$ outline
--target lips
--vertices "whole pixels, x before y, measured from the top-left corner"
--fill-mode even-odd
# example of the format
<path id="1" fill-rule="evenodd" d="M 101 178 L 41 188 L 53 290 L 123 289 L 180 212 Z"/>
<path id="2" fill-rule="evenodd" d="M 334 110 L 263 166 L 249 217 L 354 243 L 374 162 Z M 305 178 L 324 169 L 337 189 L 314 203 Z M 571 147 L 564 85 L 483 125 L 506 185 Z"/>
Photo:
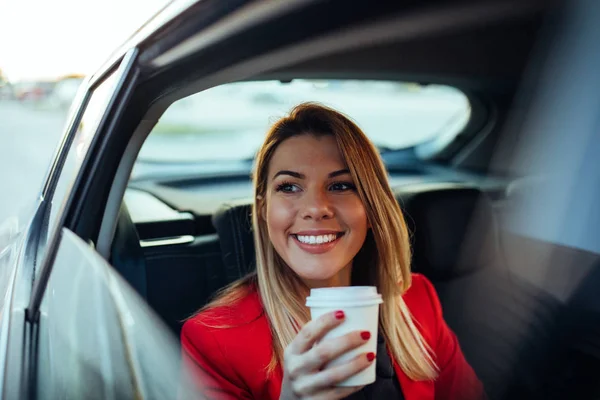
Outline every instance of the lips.
<path id="1" fill-rule="evenodd" d="M 303 231 L 290 235 L 298 247 L 307 252 L 313 254 L 322 254 L 332 249 L 338 243 L 340 238 L 344 235 L 344 232 L 334 231 Z"/>

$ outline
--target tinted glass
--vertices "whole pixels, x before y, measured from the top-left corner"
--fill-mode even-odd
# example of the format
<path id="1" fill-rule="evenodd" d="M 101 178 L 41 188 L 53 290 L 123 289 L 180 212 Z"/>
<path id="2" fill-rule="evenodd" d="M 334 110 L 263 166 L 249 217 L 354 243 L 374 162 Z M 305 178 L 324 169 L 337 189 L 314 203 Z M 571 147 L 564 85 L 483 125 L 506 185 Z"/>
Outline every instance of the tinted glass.
<path id="1" fill-rule="evenodd" d="M 56 222 L 57 216 L 64 202 L 70 193 L 71 187 L 79 171 L 88 149 L 100 122 L 106 111 L 106 107 L 113 92 L 116 82 L 116 75 L 113 73 L 93 91 L 91 98 L 80 121 L 65 163 L 62 169 L 61 174 L 52 202 L 52 210 L 50 218 L 50 227 L 53 227 Z"/>
<path id="2" fill-rule="evenodd" d="M 84 112 L 74 136 L 71 146 L 68 150 L 68 155 L 62 168 L 60 174 L 51 204 L 49 219 L 48 231 L 51 235 L 55 230 L 65 202 L 68 198 L 75 180 L 80 170 L 85 157 L 101 120 L 106 111 L 106 107 L 115 88 L 117 77 L 114 72 L 100 84 L 93 92 Z M 41 249 L 42 252 L 38 254 L 38 259 L 42 259 L 44 249 Z"/>
<path id="3" fill-rule="evenodd" d="M 154 315 L 145 303 L 114 271 L 100 256 L 72 232 L 63 228 L 63 235 L 54 265 L 42 303 L 39 337 L 39 349 L 38 394 L 41 398 L 56 399 L 103 399 L 148 398 L 159 399 L 192 398 L 183 379 L 176 339 Z"/>

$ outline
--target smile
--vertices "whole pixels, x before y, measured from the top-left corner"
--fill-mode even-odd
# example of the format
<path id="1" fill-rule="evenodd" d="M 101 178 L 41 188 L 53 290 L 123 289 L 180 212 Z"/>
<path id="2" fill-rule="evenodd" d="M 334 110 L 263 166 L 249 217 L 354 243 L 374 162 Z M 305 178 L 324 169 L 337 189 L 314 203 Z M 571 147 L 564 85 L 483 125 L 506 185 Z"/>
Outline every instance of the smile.
<path id="1" fill-rule="evenodd" d="M 302 249 L 313 254 L 318 254 L 326 252 L 332 249 L 337 244 L 339 240 L 344 234 L 344 232 L 340 232 L 336 233 L 330 233 L 317 235 L 299 234 L 292 234 L 291 236 L 296 244 Z"/>
<path id="2" fill-rule="evenodd" d="M 332 242 L 337 239 L 337 234 L 328 234 L 326 235 L 319 235 L 315 236 L 307 235 L 295 235 L 298 240 L 303 243 L 308 244 L 320 244 L 325 243 Z"/>

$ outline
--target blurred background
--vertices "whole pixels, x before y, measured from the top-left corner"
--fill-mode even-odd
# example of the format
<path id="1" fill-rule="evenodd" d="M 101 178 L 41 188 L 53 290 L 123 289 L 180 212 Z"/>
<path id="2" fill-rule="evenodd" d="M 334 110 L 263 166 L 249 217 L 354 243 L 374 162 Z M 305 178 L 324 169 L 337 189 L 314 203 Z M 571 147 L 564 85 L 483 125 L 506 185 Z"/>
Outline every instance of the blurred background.
<path id="1" fill-rule="evenodd" d="M 49 2 L 42 0 L 1 0 L 0 5 L 0 100 L 0 190 L 3 194 L 0 198 L 0 221 L 16 214 L 34 199 L 39 190 L 61 133 L 69 107 L 84 76 L 92 74 L 126 38 L 133 34 L 141 25 L 167 4 L 167 0 L 109 0 L 101 2 L 86 0 L 58 0 Z"/>
<path id="2" fill-rule="evenodd" d="M 463 331 L 463 344 L 485 343 L 492 349 L 488 355 L 475 345 L 470 355 L 479 357 L 479 367 L 491 371 L 487 379 L 503 390 L 508 386 L 504 375 L 495 375 L 495 363 L 506 354 L 508 374 L 520 374 L 527 379 L 505 397 L 518 399 L 511 393 L 539 393 L 539 398 L 587 398 L 581 394 L 599 393 L 597 376 L 600 372 L 600 297 L 597 293 L 600 282 L 600 132 L 600 56 L 596 39 L 600 37 L 600 1 L 578 0 L 564 3 L 558 18 L 545 20 L 527 69 L 510 104 L 510 112 L 494 146 L 488 177 L 492 184 L 495 177 L 524 177 L 509 184 L 505 198 L 493 204 L 501 234 L 488 235 L 504 251 L 496 253 L 485 246 L 482 224 L 469 226 L 473 241 L 457 239 L 468 259 L 470 247 L 486 256 L 486 270 L 477 271 L 472 280 L 460 278 L 451 284 L 444 279 L 434 283 L 443 300 L 458 307 L 446 307 L 446 316 L 458 322 L 452 329 Z M 39 191 L 76 92 L 86 76 L 92 74 L 120 43 L 169 2 L 162 0 L 89 1 L 59 0 L 53 2 L 8 0 L 0 4 L 0 194 L 0 223 L 29 205 Z M 138 162 L 133 177 L 152 175 L 158 163 L 162 174 L 170 162 L 181 173 L 181 164 L 205 162 L 220 171 L 234 160 L 247 162 L 260 144 L 269 121 L 264 116 L 276 118 L 301 101 L 312 100 L 325 102 L 353 116 L 383 151 L 413 146 L 435 137 L 454 137 L 462 130 L 472 111 L 464 93 L 447 86 L 389 82 L 292 81 L 230 83 L 180 100 L 167 110 L 141 151 L 138 161 L 147 161 L 144 171 Z M 531 341 L 531 348 L 517 346 L 510 338 L 524 336 Z M 400 118 L 407 134 L 394 136 L 388 128 L 395 128 Z M 456 233 L 442 231 L 444 242 Z"/>

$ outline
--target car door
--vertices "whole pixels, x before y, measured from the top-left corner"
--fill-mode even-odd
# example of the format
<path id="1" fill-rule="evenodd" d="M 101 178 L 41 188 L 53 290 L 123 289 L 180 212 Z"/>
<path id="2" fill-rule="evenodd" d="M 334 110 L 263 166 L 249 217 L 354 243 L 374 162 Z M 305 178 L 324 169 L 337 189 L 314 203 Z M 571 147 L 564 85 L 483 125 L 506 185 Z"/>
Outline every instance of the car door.
<path id="1" fill-rule="evenodd" d="M 96 162 L 93 149 L 102 144 L 102 135 L 120 115 L 119 108 L 127 100 L 126 91 L 135 79 L 135 48 L 84 84 L 77 107 L 73 109 L 67 129 L 48 174 L 39 207 L 28 229 L 14 279 L 15 283 L 10 303 L 5 309 L 0 340 L 6 360 L 2 393 L 5 398 L 92 399 L 197 397 L 188 391 L 180 366 L 179 351 L 176 340 L 131 288 L 94 249 L 94 243 L 82 239 L 65 226 L 65 221 L 87 180 L 86 169 Z"/>
<path id="2" fill-rule="evenodd" d="M 57 250 L 53 268 L 42 299 L 38 323 L 36 350 L 37 356 L 35 373 L 30 383 L 34 397 L 42 399 L 107 399 L 140 398 L 151 399 L 188 398 L 195 397 L 181 372 L 178 346 L 176 339 L 145 303 L 107 262 L 84 241 L 68 229 L 63 228 L 60 233 L 60 243 Z"/>
<path id="3" fill-rule="evenodd" d="M 133 42 L 124 46 L 83 85 L 69 117 L 65 133 L 50 167 L 35 215 L 24 235 L 21 248 L 1 255 L 17 262 L 9 299 L 2 315 L 2 330 L 0 336 L 0 365 L 5 367 L 0 389 L 4 398 L 172 398 L 177 397 L 190 398 L 179 363 L 177 342 L 145 305 L 94 250 L 95 242 L 84 231 L 97 229 L 102 220 L 102 212 L 87 212 L 87 205 L 105 201 L 101 196 L 88 194 L 95 185 L 100 186 L 95 178 L 113 181 L 114 175 L 106 161 L 119 162 L 120 156 L 114 146 L 127 145 L 129 136 L 119 136 L 119 129 L 134 129 L 122 121 L 126 106 L 135 102 L 130 100 L 132 89 L 139 75 L 138 46 Z M 177 18 L 192 2 L 175 3 L 164 11 L 164 15 L 136 33 L 141 38 L 154 34 L 158 28 L 167 24 L 177 25 Z"/>
<path id="4" fill-rule="evenodd" d="M 94 249 L 93 244 L 85 241 L 63 226 L 66 213 L 79 187 L 85 182 L 85 165 L 94 161 L 88 150 L 98 141 L 98 134 L 114 119 L 120 91 L 132 80 L 129 74 L 133 64 L 119 62 L 103 76 L 88 85 L 79 107 L 74 113 L 49 175 L 40 206 L 29 228 L 21 262 L 14 280 L 22 296 L 10 303 L 10 313 L 4 313 L 0 343 L 7 347 L 7 367 L 4 375 L 7 383 L 2 389 L 5 398 L 75 399 L 160 398 L 190 397 L 180 367 L 179 352 L 176 340 L 131 288 Z M 2 249 L 3 258 L 8 258 L 16 249 L 10 248 Z M 13 229 L 9 226 L 2 230 L 11 233 Z"/>
<path id="5" fill-rule="evenodd" d="M 56 260 L 62 235 L 62 228 L 69 205 L 77 194 L 75 189 L 85 181 L 84 167 L 94 160 L 89 151 L 99 139 L 99 132 L 110 124 L 116 113 L 112 109 L 118 102 L 119 94 L 130 79 L 131 64 L 126 56 L 115 61 L 106 72 L 92 78 L 84 84 L 69 118 L 65 133 L 50 167 L 35 215 L 23 233 L 23 239 L 17 248 L 13 245 L 2 250 L 2 260 L 11 262 L 14 272 L 11 277 L 10 289 L 4 297 L 0 343 L 2 351 L 0 355 L 4 366 L 4 383 L 1 389 L 4 398 L 28 398 L 36 394 L 38 377 L 50 379 L 41 383 L 46 385 L 56 377 L 44 372 L 44 360 L 50 360 L 45 366 L 52 365 L 54 348 L 62 348 L 55 342 L 62 337 L 56 335 L 57 317 L 48 311 L 46 297 L 53 295 L 56 287 L 73 289 L 70 283 L 77 283 L 76 275 L 66 274 L 69 279 L 56 278 L 52 273 L 54 265 L 59 265 L 57 274 L 69 265 Z M 107 318 L 101 314 L 94 321 L 101 331 Z M 93 344 L 104 351 L 109 351 L 107 347 Z M 44 344 L 50 349 L 44 357 Z M 77 371 L 71 368 L 67 371 L 72 374 Z M 10 233 L 12 228 L 8 227 L 4 230 Z M 51 368 L 53 374 L 58 370 Z M 47 395 L 40 393 L 42 398 Z"/>

